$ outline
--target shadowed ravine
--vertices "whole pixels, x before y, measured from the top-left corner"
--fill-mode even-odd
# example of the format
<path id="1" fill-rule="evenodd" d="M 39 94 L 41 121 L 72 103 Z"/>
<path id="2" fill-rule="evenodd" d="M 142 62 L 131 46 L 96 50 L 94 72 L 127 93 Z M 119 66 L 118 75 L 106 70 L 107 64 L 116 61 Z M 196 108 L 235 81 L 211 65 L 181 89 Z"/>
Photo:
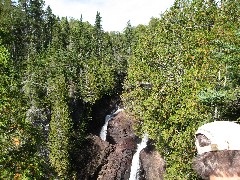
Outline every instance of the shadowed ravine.
<path id="1" fill-rule="evenodd" d="M 110 110 L 115 113 L 105 113 L 105 117 L 101 116 L 102 120 L 100 121 L 105 121 L 101 127 L 98 127 L 99 131 L 98 135 L 90 134 L 84 143 L 84 147 L 79 158 L 82 163 L 79 168 L 79 172 L 78 179 L 85 180 L 112 180 L 116 179 L 123 180 L 127 180 L 131 179 L 130 175 L 132 164 L 134 154 L 137 154 L 139 162 L 136 164 L 142 164 L 134 171 L 138 172 L 137 178 L 140 180 L 161 180 L 164 169 L 164 165 L 163 160 L 157 151 L 154 150 L 153 146 L 149 143 L 149 148 L 142 149 L 146 146 L 147 140 L 145 139 L 141 145 L 136 145 L 142 141 L 134 134 L 133 128 L 133 124 L 134 120 L 129 117 L 123 109 L 119 109 L 116 111 Z M 95 117 L 100 117 L 97 112 Z M 105 108 L 100 104 L 99 103 L 99 107 Z M 138 149 L 137 151 L 137 147 L 141 147 L 142 150 Z M 155 159 L 158 161 L 154 163 Z M 102 112 L 99 109 L 98 112 Z M 148 161 L 151 160 L 151 163 Z"/>

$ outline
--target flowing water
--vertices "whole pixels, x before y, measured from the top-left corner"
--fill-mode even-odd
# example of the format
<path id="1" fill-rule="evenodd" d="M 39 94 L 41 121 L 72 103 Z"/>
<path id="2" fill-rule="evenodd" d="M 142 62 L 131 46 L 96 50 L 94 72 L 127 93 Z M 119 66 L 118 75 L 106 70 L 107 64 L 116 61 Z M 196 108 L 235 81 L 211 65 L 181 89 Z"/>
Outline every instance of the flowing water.
<path id="1" fill-rule="evenodd" d="M 118 110 L 113 113 L 109 115 L 106 115 L 105 119 L 105 123 L 101 130 L 100 134 L 100 138 L 105 141 L 106 141 L 107 131 L 108 123 L 112 118 L 112 117 L 116 115 L 120 112 L 124 110 L 122 109 L 116 109 Z"/>
<path id="2" fill-rule="evenodd" d="M 139 158 L 141 150 L 145 148 L 147 145 L 148 138 L 147 134 L 145 134 L 141 142 L 141 144 L 140 142 L 137 146 L 137 150 L 133 157 L 132 162 L 131 170 L 130 175 L 130 176 L 129 180 L 138 180 L 139 178 L 139 176 L 140 162 Z"/>
<path id="3" fill-rule="evenodd" d="M 108 121 L 111 120 L 112 116 L 111 118 L 111 115 L 107 115 L 105 118 L 105 123 L 101 130 L 100 134 L 100 138 L 105 141 L 106 140 L 107 130 L 108 125 Z"/>

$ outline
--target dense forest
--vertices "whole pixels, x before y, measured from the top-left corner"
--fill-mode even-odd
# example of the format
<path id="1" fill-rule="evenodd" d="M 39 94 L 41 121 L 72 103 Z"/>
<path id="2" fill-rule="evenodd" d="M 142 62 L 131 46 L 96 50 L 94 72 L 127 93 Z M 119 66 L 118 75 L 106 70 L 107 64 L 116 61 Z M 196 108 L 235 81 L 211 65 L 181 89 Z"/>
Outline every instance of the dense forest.
<path id="1" fill-rule="evenodd" d="M 194 146 L 194 133 L 197 127 L 207 122 L 215 120 L 223 120 L 240 121 L 240 8 L 240 0 L 176 0 L 173 6 L 159 17 L 150 19 L 148 25 L 139 25 L 133 28 L 130 22 L 126 23 L 126 28 L 121 32 L 106 32 L 102 29 L 100 12 L 96 12 L 96 17 L 94 26 L 84 21 L 80 13 L 79 19 L 60 18 L 53 14 L 50 7 L 45 8 L 44 0 L 2 0 L 0 4 L 0 134 L 1 141 L 0 149 L 0 179 L 74 179 L 78 172 L 77 168 L 80 163 L 76 157 L 83 147 L 82 142 L 87 135 L 87 128 L 92 119 L 92 109 L 95 103 L 104 97 L 120 95 L 122 104 L 128 113 L 135 118 L 135 133 L 140 136 L 146 132 L 153 141 L 157 149 L 167 162 L 166 179 L 198 179 L 191 166 L 192 158 L 197 155 Z"/>

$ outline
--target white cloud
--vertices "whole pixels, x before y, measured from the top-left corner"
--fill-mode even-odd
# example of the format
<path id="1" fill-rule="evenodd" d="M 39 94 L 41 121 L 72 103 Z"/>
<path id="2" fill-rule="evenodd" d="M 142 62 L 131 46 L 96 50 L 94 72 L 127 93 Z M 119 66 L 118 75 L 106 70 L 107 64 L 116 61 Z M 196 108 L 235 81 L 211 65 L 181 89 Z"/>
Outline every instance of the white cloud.
<path id="1" fill-rule="evenodd" d="M 114 0 L 45 0 L 45 4 L 50 6 L 52 9 L 54 14 L 61 16 L 66 16 L 76 18 L 74 19 L 79 19 L 82 13 L 83 21 L 87 21 L 94 24 L 97 11 L 99 11 L 102 18 L 102 23 L 104 31 L 122 31 L 126 26 L 129 19 L 133 26 L 137 26 L 139 24 L 147 24 L 150 20 L 151 17 L 160 17 L 160 14 L 163 12 L 173 4 L 174 0 Z"/>

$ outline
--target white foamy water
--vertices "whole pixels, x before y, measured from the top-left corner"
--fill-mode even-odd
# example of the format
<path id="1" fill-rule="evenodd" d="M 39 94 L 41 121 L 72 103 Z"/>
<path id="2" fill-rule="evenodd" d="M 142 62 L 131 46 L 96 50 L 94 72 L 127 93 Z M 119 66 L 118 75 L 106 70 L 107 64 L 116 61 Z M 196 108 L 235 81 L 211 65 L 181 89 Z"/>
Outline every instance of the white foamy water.
<path id="1" fill-rule="evenodd" d="M 105 123 L 101 130 L 100 134 L 100 138 L 105 141 L 106 140 L 107 130 L 108 125 L 108 121 L 111 120 L 111 115 L 107 115 L 105 118 Z"/>
<path id="2" fill-rule="evenodd" d="M 145 148 L 147 146 L 148 136 L 149 135 L 145 134 L 141 142 L 141 144 L 140 142 L 137 146 L 137 150 L 133 157 L 132 162 L 131 170 L 130 175 L 130 176 L 129 180 L 138 180 L 139 178 L 139 176 L 140 162 L 139 158 L 141 150 Z"/>
<path id="3" fill-rule="evenodd" d="M 110 115 L 107 115 L 105 118 L 105 123 L 101 130 L 100 134 L 100 138 L 105 141 L 106 141 L 107 131 L 108 123 L 112 118 L 112 117 L 116 115 L 120 112 L 124 110 L 125 109 L 117 109 L 117 111 L 116 111 Z"/>
<path id="4" fill-rule="evenodd" d="M 113 115 L 116 115 L 120 112 L 125 110 L 120 108 L 118 109 L 116 109 L 118 110 L 114 112 Z"/>

